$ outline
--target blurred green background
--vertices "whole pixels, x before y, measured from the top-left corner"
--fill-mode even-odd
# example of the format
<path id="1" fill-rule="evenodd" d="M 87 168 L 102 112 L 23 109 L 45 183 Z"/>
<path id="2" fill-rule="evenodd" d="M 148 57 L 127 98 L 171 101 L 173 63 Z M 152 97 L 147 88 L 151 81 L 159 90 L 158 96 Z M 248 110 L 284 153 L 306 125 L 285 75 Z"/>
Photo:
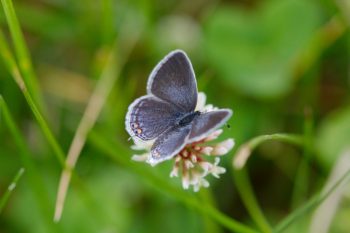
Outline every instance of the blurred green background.
<path id="1" fill-rule="evenodd" d="M 1 108 L 0 113 L 0 198 L 21 166 L 26 169 L 0 215 L 0 232 L 106 232 L 229 232 L 227 226 L 193 205 L 192 200 L 214 206 L 222 213 L 254 229 L 258 229 L 244 205 L 232 176 L 232 160 L 238 147 L 255 136 L 276 133 L 289 133 L 307 136 L 311 151 L 287 143 L 267 142 L 255 149 L 247 165 L 253 189 L 264 213 L 272 227 L 322 188 L 338 160 L 350 150 L 350 80 L 349 76 L 350 40 L 348 28 L 350 21 L 350 3 L 346 0 L 247 0 L 225 1 L 207 0 L 201 1 L 93 0 L 15 0 L 14 6 L 33 65 L 33 95 L 39 108 L 62 149 L 66 154 L 89 99 L 99 79 L 106 75 L 116 80 L 98 119 L 86 142 L 73 175 L 61 221 L 54 224 L 53 217 L 57 188 L 62 168 L 46 137 L 42 132 L 27 102 L 6 66 L 7 59 L 0 59 L 0 92 L 20 133 L 15 138 Z M 180 179 L 169 178 L 172 160 L 153 168 L 146 164 L 129 161 L 134 152 L 129 149 L 131 143 L 124 128 L 124 120 L 128 105 L 136 98 L 145 94 L 147 78 L 153 68 L 167 53 L 176 48 L 185 50 L 192 61 L 197 78 L 199 91 L 207 93 L 207 101 L 215 106 L 233 108 L 234 114 L 220 139 L 234 137 L 236 148 L 221 159 L 227 171 L 220 179 L 210 178 L 211 187 L 197 193 L 182 190 Z M 350 188 L 344 187 L 335 212 L 328 216 L 331 220 L 329 232 L 350 232 Z M 293 223 L 285 232 L 308 232 L 314 216 L 312 210 L 299 221 Z M 18 49 L 11 33 L 2 7 L 0 11 L 1 28 L 7 44 L 13 53 Z"/>

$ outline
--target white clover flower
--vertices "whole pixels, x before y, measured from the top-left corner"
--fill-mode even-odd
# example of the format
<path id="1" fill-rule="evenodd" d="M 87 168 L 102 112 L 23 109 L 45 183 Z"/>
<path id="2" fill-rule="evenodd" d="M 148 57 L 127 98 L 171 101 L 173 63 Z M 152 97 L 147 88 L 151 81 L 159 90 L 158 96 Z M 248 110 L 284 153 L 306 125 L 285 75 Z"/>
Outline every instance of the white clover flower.
<path id="1" fill-rule="evenodd" d="M 230 138 L 224 141 L 214 144 L 209 142 L 218 138 L 218 136 L 223 132 L 222 128 L 210 133 L 200 140 L 185 145 L 179 153 L 173 157 L 174 163 L 173 169 L 170 173 L 170 177 L 177 177 L 181 176 L 182 180 L 182 185 L 184 189 L 189 189 L 191 185 L 196 193 L 202 187 L 209 187 L 209 182 L 204 178 L 210 174 L 218 179 L 221 174 L 226 172 L 225 168 L 218 165 L 220 161 L 219 156 L 226 154 L 234 147 L 234 140 Z M 146 153 L 139 155 L 134 155 L 131 159 L 141 162 L 149 162 L 150 154 L 150 150 L 155 140 L 145 142 L 141 140 L 134 140 L 135 144 L 131 149 L 140 150 L 146 150 Z M 211 105 L 205 105 L 206 99 L 205 94 L 200 92 L 198 96 L 196 111 L 206 112 L 218 109 Z"/>

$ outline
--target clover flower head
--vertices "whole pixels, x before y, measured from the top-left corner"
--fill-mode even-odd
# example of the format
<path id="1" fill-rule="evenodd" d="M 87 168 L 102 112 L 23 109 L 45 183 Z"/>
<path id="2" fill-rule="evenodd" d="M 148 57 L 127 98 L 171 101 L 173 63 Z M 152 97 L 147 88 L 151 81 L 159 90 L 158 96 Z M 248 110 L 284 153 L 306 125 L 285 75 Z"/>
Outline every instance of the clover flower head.
<path id="1" fill-rule="evenodd" d="M 184 146 L 180 152 L 172 158 L 174 165 L 170 173 L 170 177 L 181 177 L 182 181 L 182 185 L 184 189 L 188 189 L 192 186 L 194 191 L 197 192 L 202 187 L 209 187 L 209 183 L 206 178 L 210 174 L 218 179 L 222 173 L 226 173 L 226 168 L 219 166 L 220 156 L 228 153 L 234 147 L 234 140 L 230 138 L 218 143 L 209 143 L 217 138 L 224 130 L 219 129 L 207 135 L 202 139 L 198 141 L 192 142 Z M 131 158 L 135 161 L 145 162 L 149 161 L 150 154 L 150 150 L 154 142 L 155 141 L 149 141 L 145 142 L 137 139 L 131 149 L 138 150 L 146 150 L 147 152 L 140 155 L 135 155 Z M 196 109 L 202 112 L 206 112 L 218 109 L 211 105 L 205 105 L 206 97 L 204 93 L 198 93 L 198 99 Z"/>

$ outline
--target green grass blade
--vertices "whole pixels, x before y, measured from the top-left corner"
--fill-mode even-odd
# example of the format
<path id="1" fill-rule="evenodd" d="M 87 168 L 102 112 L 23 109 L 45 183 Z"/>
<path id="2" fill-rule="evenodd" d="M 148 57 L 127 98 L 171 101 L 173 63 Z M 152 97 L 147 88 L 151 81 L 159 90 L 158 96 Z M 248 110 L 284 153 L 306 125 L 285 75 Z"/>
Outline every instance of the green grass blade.
<path id="1" fill-rule="evenodd" d="M 8 47 L 4 36 L 0 30 L 0 55 L 4 61 L 5 65 L 8 70 L 21 90 L 26 100 L 36 119 L 40 127 L 53 150 L 62 167 L 64 167 L 64 155 L 63 151 L 55 138 L 48 125 L 34 101 L 26 86 L 26 85 L 19 70 L 15 60 Z"/>
<path id="2" fill-rule="evenodd" d="M 193 196 L 190 193 L 173 186 L 165 179 L 154 174 L 151 169 L 155 169 L 153 168 L 147 167 L 143 164 L 137 164 L 131 160 L 129 156 L 124 156 L 129 154 L 129 150 L 125 148 L 121 144 L 116 145 L 117 142 L 113 141 L 113 142 L 106 138 L 102 135 L 92 131 L 89 136 L 89 140 L 91 144 L 107 155 L 114 161 L 124 166 L 133 171 L 150 182 L 156 187 L 167 193 L 181 202 L 194 208 L 202 214 L 206 215 L 210 217 L 218 223 L 224 227 L 225 227 L 233 232 L 250 233 L 257 232 L 256 230 L 245 225 L 225 215 L 212 206 L 207 203 L 203 203 Z M 118 150 L 115 149 L 117 146 Z"/>
<path id="3" fill-rule="evenodd" d="M 30 57 L 25 41 L 13 4 L 11 0 L 1 0 L 4 11 L 13 41 L 16 54 L 18 61 L 19 67 L 23 75 L 23 79 L 27 87 L 29 92 L 37 104 L 42 104 L 40 90 L 39 92 L 39 87 L 37 79 L 35 75 Z"/>
<path id="4" fill-rule="evenodd" d="M 319 205 L 333 193 L 340 185 L 345 183 L 346 182 L 350 179 L 350 170 L 349 170 L 340 178 L 334 184 L 334 185 L 329 188 L 326 192 L 323 192 L 316 194 L 307 202 L 297 209 L 290 214 L 275 227 L 274 230 L 275 233 L 282 232 L 287 229 L 290 225 L 298 220 L 306 214 L 308 213 Z"/>
<path id="5" fill-rule="evenodd" d="M 0 215 L 4 208 L 10 196 L 14 190 L 19 180 L 23 174 L 25 170 L 24 168 L 20 168 L 16 175 L 13 179 L 11 183 L 8 187 L 4 194 L 3 195 L 0 199 Z"/>
<path id="6" fill-rule="evenodd" d="M 35 164 L 34 163 L 30 154 L 29 149 L 26 145 L 25 140 L 22 136 L 19 129 L 18 129 L 6 103 L 2 96 L 0 94 L 0 108 L 1 112 L 0 112 L 3 117 L 5 124 L 8 128 L 14 140 L 17 149 L 18 149 L 21 160 L 27 172 L 29 180 L 35 194 L 36 194 L 38 203 L 40 204 L 45 215 L 49 214 L 48 206 L 50 205 L 49 196 L 47 191 L 44 187 L 44 182 L 42 178 L 39 174 Z"/>
<path id="7" fill-rule="evenodd" d="M 268 233 L 272 231 L 270 225 L 262 211 L 254 194 L 254 192 L 248 176 L 247 172 L 245 168 L 244 168 L 240 170 L 233 169 L 233 178 L 237 187 L 237 190 L 241 198 L 251 217 L 262 232 Z"/>

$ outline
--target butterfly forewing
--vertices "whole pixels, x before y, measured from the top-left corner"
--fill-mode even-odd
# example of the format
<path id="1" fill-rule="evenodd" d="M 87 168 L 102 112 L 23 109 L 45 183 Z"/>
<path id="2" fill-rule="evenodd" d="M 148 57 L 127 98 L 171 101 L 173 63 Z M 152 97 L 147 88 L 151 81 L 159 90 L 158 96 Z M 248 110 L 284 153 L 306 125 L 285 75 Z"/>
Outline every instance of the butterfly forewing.
<path id="1" fill-rule="evenodd" d="M 130 135 L 135 136 L 143 140 L 150 140 L 155 138 L 171 127 L 175 124 L 175 116 L 178 115 L 179 110 L 176 106 L 169 103 L 161 100 L 156 97 L 152 96 L 144 96 L 136 100 L 130 105 L 126 118 L 126 128 Z"/>
<path id="2" fill-rule="evenodd" d="M 204 138 L 209 134 L 214 131 L 221 126 L 231 117 L 232 113 L 233 112 L 229 109 L 223 109 L 219 110 L 213 111 L 202 113 L 197 117 L 193 120 L 191 132 L 189 136 L 188 142 L 192 142 L 200 140 Z"/>
<path id="3" fill-rule="evenodd" d="M 151 74 L 149 78 L 147 88 L 148 94 L 153 94 L 161 99 L 173 104 L 181 108 L 183 112 L 189 112 L 194 111 L 197 101 L 197 86 L 194 72 L 190 61 L 185 53 L 179 50 L 176 50 L 167 55 L 154 69 Z"/>
<path id="4" fill-rule="evenodd" d="M 151 156 L 148 161 L 152 164 L 155 164 L 165 160 L 170 159 L 178 153 L 180 152 L 187 142 L 188 137 L 191 130 L 191 125 L 185 125 L 187 126 L 179 127 L 174 127 L 166 131 L 156 140 L 151 149 Z"/>

